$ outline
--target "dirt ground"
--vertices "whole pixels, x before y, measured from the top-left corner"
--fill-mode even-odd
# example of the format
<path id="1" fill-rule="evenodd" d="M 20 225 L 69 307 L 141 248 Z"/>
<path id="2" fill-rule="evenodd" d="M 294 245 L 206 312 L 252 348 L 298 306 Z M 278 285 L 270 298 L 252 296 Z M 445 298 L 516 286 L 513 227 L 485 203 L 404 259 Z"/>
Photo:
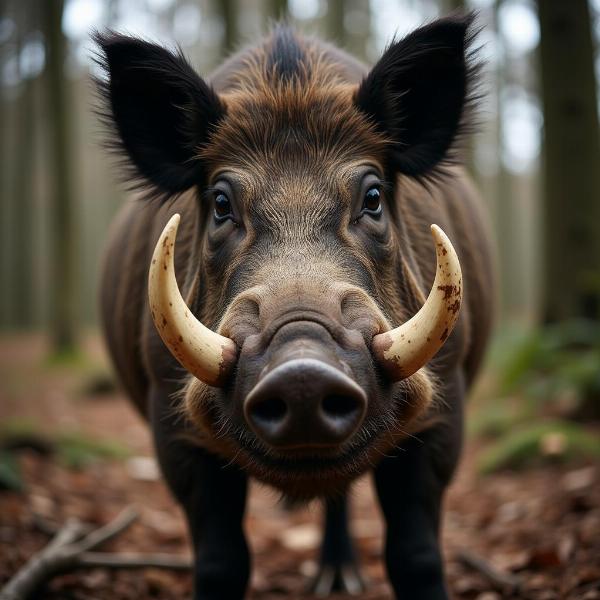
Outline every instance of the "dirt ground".
<path id="1" fill-rule="evenodd" d="M 0 339 L 0 419 L 4 424 L 18 419 L 37 423 L 43 432 L 74 429 L 96 439 L 117 441 L 129 449 L 129 459 L 98 460 L 81 469 L 67 468 L 58 458 L 28 449 L 17 453 L 25 484 L 23 492 L 0 491 L 0 585 L 7 580 L 30 557 L 49 541 L 48 529 L 59 526 L 71 516 L 91 524 L 102 525 L 130 504 L 141 514 L 137 522 L 119 537 L 102 547 L 103 551 L 164 552 L 187 556 L 189 550 L 182 516 L 156 472 L 149 436 L 144 424 L 120 393 L 94 394 L 82 387 L 90 375 L 89 369 L 44 365 L 44 343 L 37 337 Z M 443 531 L 447 575 L 453 598 L 491 600 L 502 598 L 591 600 L 600 598 L 600 465 L 576 465 L 478 477 L 473 466 L 479 444 L 468 441 L 463 463 L 447 497 Z M 291 512 L 277 503 L 277 494 L 253 484 L 247 514 L 247 533 L 253 553 L 251 599 L 312 598 L 305 592 L 309 576 L 315 571 L 319 541 L 321 513 L 317 505 Z M 156 569 L 122 570 L 90 569 L 57 576 L 37 597 L 46 599 L 127 600 L 152 598 L 164 600 L 190 598 L 191 575 Z M 382 563 L 382 523 L 368 477 L 355 485 L 352 501 L 352 527 L 368 589 L 361 597 L 370 600 L 391 598 Z M 465 565 L 460 556 L 466 551 L 481 558 L 501 573 L 517 576 L 521 584 L 519 590 L 502 589 L 477 570 Z M 88 344 L 88 354 L 99 357 L 98 341 Z"/>

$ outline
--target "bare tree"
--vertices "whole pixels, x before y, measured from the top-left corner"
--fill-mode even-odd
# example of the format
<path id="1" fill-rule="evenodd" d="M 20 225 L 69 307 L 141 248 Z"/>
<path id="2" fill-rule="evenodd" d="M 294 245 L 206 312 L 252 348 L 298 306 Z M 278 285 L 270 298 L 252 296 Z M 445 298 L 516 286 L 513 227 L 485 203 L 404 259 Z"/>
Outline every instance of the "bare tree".
<path id="1" fill-rule="evenodd" d="M 288 0 L 269 0 L 269 6 L 268 4 L 269 13 L 269 17 L 277 21 L 283 21 L 287 20 L 288 16 Z"/>
<path id="2" fill-rule="evenodd" d="M 224 30 L 223 43 L 223 54 L 226 55 L 232 52 L 235 48 L 238 42 L 237 6 L 235 0 L 217 0 L 216 5 L 222 21 Z"/>
<path id="3" fill-rule="evenodd" d="M 19 71 L 21 91 L 16 108 L 17 130 L 18 134 L 15 140 L 15 160 L 17 168 L 13 172 L 14 179 L 13 188 L 13 227 L 15 232 L 14 245 L 13 284 L 12 292 L 15 299 L 14 312 L 15 325 L 20 328 L 26 328 L 32 325 L 33 309 L 33 268 L 32 237 L 31 232 L 33 223 L 32 217 L 34 213 L 33 198 L 33 179 L 35 175 L 35 121 L 34 98 L 36 82 L 29 73 L 24 72 L 23 61 L 19 59 Z M 35 6 L 20 7 L 20 16 L 17 28 L 17 53 L 21 54 L 29 36 L 35 28 L 36 24 L 37 11 Z"/>
<path id="4" fill-rule="evenodd" d="M 446 13 L 450 13 L 461 10 L 465 9 L 465 0 L 443 0 L 442 4 L 442 8 Z"/>
<path id="5" fill-rule="evenodd" d="M 514 198 L 515 190 L 515 180 L 505 164 L 503 154 L 504 123 L 503 118 L 504 101 L 502 92 L 509 78 L 512 65 L 506 47 L 506 41 L 499 26 L 499 11 L 502 4 L 501 0 L 496 0 L 494 4 L 493 21 L 502 60 L 498 60 L 495 73 L 496 120 L 497 154 L 497 172 L 495 180 L 495 220 L 499 244 L 498 249 L 501 287 L 500 307 L 504 318 L 513 316 L 521 306 L 519 290 L 518 245 L 514 232 L 515 206 Z"/>
<path id="6" fill-rule="evenodd" d="M 330 0 L 327 4 L 326 25 L 326 31 L 328 39 L 342 47 L 346 46 L 346 33 L 344 23 L 344 0 Z"/>
<path id="7" fill-rule="evenodd" d="M 50 318 L 51 339 L 54 351 L 60 354 L 73 351 L 75 343 L 74 260 L 76 251 L 74 238 L 72 182 L 70 156 L 70 135 L 69 126 L 71 115 L 64 70 L 66 54 L 66 40 L 61 27 L 63 8 L 63 0 L 54 0 L 42 3 L 46 44 L 47 62 L 45 77 L 48 113 L 47 125 L 50 145 L 48 158 L 52 177 L 52 184 L 50 219 L 51 261 L 51 295 Z"/>
<path id="8" fill-rule="evenodd" d="M 542 317 L 549 322 L 574 317 L 600 318 L 600 237 L 597 232 L 600 221 L 600 144 L 598 126 L 596 84 L 594 69 L 594 54 L 588 0 L 537 0 L 541 32 L 540 56 L 544 121 L 544 235 L 545 281 L 542 305 Z"/>
<path id="9" fill-rule="evenodd" d="M 368 55 L 368 48 L 371 36 L 371 12 L 370 3 L 365 0 L 344 0 L 344 8 L 343 21 L 344 47 L 361 60 L 366 60 Z"/>
<path id="10" fill-rule="evenodd" d="M 8 103 L 5 98 L 4 90 L 0 89 L 0 285 L 4 289 L 0 295 L 0 326 L 4 328 L 8 326 L 10 318 L 10 303 L 8 291 L 8 285 L 10 269 L 9 258 L 9 235 L 8 226 L 10 219 L 9 192 L 8 180 L 10 171 L 8 161 L 8 134 L 7 119 Z M 6 42 L 0 46 L 0 69 L 4 70 L 5 62 L 7 58 L 9 44 Z M 7 0 L 0 0 L 0 21 L 5 18 L 8 11 Z"/>

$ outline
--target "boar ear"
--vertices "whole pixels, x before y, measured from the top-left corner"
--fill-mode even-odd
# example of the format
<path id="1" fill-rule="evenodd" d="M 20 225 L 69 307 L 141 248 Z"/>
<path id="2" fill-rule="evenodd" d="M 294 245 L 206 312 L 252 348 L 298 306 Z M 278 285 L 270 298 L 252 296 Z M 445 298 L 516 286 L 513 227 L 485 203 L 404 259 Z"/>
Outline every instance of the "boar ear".
<path id="1" fill-rule="evenodd" d="M 466 16 L 454 16 L 440 19 L 418 29 L 399 41 L 393 42 L 360 85 L 355 96 L 356 105 L 373 120 L 377 127 L 391 142 L 391 168 L 417 178 L 428 177 L 436 173 L 435 167 L 452 156 L 451 149 L 455 140 L 463 131 L 469 98 L 476 69 L 471 60 L 469 46 L 475 34 L 471 31 L 474 18 L 473 14 Z"/>
<path id="2" fill-rule="evenodd" d="M 217 95 L 193 69 L 180 52 L 174 53 L 149 42 L 112 32 L 95 34 L 94 38 L 99 47 L 97 60 L 106 77 L 97 81 L 103 103 L 101 113 L 113 133 L 113 137 L 109 144 L 128 159 L 131 178 L 145 187 L 150 187 L 155 195 L 164 197 L 182 192 L 199 182 L 201 171 L 197 158 L 198 148 L 205 144 L 212 129 L 224 115 L 225 109 Z"/>

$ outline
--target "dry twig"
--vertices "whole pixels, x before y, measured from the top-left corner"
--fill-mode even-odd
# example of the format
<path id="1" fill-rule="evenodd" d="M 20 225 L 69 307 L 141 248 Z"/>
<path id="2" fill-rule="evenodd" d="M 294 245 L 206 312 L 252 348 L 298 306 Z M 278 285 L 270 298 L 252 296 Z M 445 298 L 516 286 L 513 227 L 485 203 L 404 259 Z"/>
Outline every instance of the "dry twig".
<path id="1" fill-rule="evenodd" d="M 463 550 L 458 553 L 457 558 L 464 566 L 480 573 L 492 584 L 495 589 L 502 592 L 515 593 L 519 591 L 521 587 L 521 582 L 520 578 L 511 574 L 497 569 L 482 558 L 466 550 Z"/>
<path id="2" fill-rule="evenodd" d="M 12 578 L 0 592 L 0 600 L 25 600 L 45 582 L 59 573 L 80 568 L 102 567 L 109 568 L 139 568 L 150 567 L 187 570 L 191 567 L 190 561 L 184 558 L 162 554 L 146 554 L 128 553 L 116 554 L 92 552 L 92 550 L 125 530 L 137 517 L 136 511 L 131 507 L 126 509 L 113 520 L 101 528 L 90 531 L 88 527 L 75 519 L 68 520 L 46 547 L 32 557 Z"/>

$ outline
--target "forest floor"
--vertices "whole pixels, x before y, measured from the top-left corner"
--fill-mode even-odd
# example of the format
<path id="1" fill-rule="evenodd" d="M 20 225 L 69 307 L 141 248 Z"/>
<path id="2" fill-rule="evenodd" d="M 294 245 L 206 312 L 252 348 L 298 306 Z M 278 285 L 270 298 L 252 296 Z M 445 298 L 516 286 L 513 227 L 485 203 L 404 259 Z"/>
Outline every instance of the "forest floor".
<path id="1" fill-rule="evenodd" d="M 16 453 L 22 491 L 0 491 L 0 586 L 49 541 L 49 529 L 58 527 L 72 516 L 99 527 L 117 515 L 125 507 L 133 505 L 141 517 L 128 529 L 100 550 L 190 554 L 182 515 L 156 471 L 147 427 L 119 392 L 88 389 L 86 383 L 96 367 L 44 364 L 44 342 L 35 336 L 0 339 L 0 424 L 37 430 L 47 436 L 63 435 L 63 451 L 49 453 L 34 443 Z M 501 598 L 591 600 L 600 598 L 600 465 L 579 464 L 480 476 L 473 465 L 482 443 L 468 440 L 462 464 L 447 497 L 443 529 L 446 570 L 453 599 L 495 600 Z M 250 598 L 270 600 L 278 598 L 312 598 L 305 592 L 310 575 L 315 572 L 320 533 L 321 512 L 317 506 L 291 511 L 277 503 L 277 494 L 258 485 L 252 485 L 247 514 L 247 532 L 254 559 Z M 97 568 L 64 574 L 53 579 L 37 597 L 47 599 L 173 600 L 191 597 L 191 575 L 153 568 L 111 571 Z M 352 500 L 352 530 L 369 590 L 360 596 L 367 600 L 391 598 L 382 563 L 382 523 L 368 477 L 355 484 Z M 461 557 L 465 551 L 482 559 L 496 571 L 516 577 L 520 583 L 517 589 L 504 588 L 464 563 Z M 87 349 L 90 356 L 100 357 L 99 344 L 94 340 Z M 95 445 L 86 445 L 85 440 L 95 440 Z"/>

